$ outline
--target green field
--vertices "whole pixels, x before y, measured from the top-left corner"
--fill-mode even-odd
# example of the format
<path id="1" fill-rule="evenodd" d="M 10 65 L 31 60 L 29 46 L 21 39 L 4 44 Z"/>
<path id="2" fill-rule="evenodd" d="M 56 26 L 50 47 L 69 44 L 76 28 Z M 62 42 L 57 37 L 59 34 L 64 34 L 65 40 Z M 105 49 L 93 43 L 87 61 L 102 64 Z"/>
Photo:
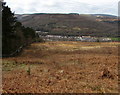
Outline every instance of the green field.
<path id="1" fill-rule="evenodd" d="M 114 41 L 120 41 L 120 38 L 111 38 L 113 42 Z"/>

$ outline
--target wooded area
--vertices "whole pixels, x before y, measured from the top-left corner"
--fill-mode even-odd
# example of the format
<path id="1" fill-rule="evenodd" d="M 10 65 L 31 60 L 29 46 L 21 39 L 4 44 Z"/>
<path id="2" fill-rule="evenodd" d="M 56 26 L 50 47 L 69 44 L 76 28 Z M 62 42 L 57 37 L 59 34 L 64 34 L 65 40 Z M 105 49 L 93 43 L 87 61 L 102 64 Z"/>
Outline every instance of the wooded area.
<path id="1" fill-rule="evenodd" d="M 7 7 L 5 2 L 2 2 L 2 53 L 3 57 L 6 56 L 14 56 L 14 54 L 20 52 L 23 47 L 33 42 L 36 37 L 35 31 L 31 28 L 25 27 L 19 22 L 18 23 L 16 16 L 15 18 L 14 13 L 12 13 L 10 8 L 8 6 Z"/>

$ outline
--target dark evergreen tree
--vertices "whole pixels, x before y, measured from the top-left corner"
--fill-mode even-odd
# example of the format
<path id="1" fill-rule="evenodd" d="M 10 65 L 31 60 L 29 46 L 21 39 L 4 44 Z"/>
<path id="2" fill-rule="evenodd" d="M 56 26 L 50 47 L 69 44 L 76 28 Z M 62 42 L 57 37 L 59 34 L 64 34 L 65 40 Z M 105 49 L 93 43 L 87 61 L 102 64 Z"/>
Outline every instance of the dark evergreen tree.
<path id="1" fill-rule="evenodd" d="M 27 27 L 26 29 L 24 26 L 23 27 L 21 23 L 17 21 L 16 16 L 15 18 L 14 13 L 12 13 L 9 7 L 5 5 L 7 4 L 3 2 L 2 5 L 2 52 L 3 56 L 6 55 L 4 56 L 9 55 L 7 56 L 11 55 L 12 56 L 19 48 L 20 47 L 24 45 L 29 44 L 35 39 L 36 35 L 34 30 L 30 28 Z"/>
<path id="2" fill-rule="evenodd" d="M 16 18 L 14 17 L 14 13 L 12 13 L 9 7 L 4 5 L 7 4 L 3 2 L 2 5 L 2 53 L 5 54 L 9 54 L 13 51 L 14 51 L 15 48 L 12 46 L 13 39 L 15 39 L 15 32 L 14 34 L 15 27 L 14 27 L 16 22 Z"/>

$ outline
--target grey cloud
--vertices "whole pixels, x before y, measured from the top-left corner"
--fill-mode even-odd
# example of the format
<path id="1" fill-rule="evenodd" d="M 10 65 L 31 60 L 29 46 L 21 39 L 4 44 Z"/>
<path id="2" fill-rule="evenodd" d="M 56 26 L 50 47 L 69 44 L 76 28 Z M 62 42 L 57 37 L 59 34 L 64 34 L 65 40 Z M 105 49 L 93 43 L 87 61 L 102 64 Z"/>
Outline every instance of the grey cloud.
<path id="1" fill-rule="evenodd" d="M 37 12 L 37 13 L 39 12 L 44 13 L 48 12 L 47 13 L 53 12 L 51 13 L 55 12 L 53 13 L 66 13 L 64 12 L 68 13 L 75 12 L 83 14 L 86 13 L 108 13 L 117 15 L 118 12 L 117 11 L 116 4 L 111 4 L 113 3 L 107 4 L 92 5 L 85 3 L 77 2 L 77 0 L 73 1 L 75 0 L 71 0 L 65 1 L 67 0 L 60 0 L 62 1 L 58 0 L 55 1 L 51 4 L 47 4 L 47 1 L 41 0 L 43 1 L 39 0 L 38 1 L 34 0 L 32 2 L 32 0 L 31 1 L 30 3 L 26 5 L 27 7 L 27 8 L 23 6 L 18 4 L 18 7 L 16 7 L 13 9 L 15 12 L 16 13 L 33 13 Z"/>

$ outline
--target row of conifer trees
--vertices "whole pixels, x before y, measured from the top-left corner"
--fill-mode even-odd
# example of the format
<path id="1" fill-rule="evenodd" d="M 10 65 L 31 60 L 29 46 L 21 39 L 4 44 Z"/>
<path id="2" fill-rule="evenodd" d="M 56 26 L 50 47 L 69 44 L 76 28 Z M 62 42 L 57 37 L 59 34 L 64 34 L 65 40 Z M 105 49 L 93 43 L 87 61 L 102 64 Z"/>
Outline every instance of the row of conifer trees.
<path id="1" fill-rule="evenodd" d="M 20 51 L 21 48 L 23 48 L 23 46 L 27 45 L 33 42 L 33 41 L 36 37 L 36 35 L 35 31 L 31 28 L 27 27 L 27 28 L 23 26 L 20 22 L 18 22 L 16 17 L 15 16 L 15 15 L 8 6 L 7 7 L 5 2 L 1 2 L 2 6 L 2 10 L 1 8 L 2 14 L 2 55 L 5 56 L 12 56 L 19 51 Z"/>

